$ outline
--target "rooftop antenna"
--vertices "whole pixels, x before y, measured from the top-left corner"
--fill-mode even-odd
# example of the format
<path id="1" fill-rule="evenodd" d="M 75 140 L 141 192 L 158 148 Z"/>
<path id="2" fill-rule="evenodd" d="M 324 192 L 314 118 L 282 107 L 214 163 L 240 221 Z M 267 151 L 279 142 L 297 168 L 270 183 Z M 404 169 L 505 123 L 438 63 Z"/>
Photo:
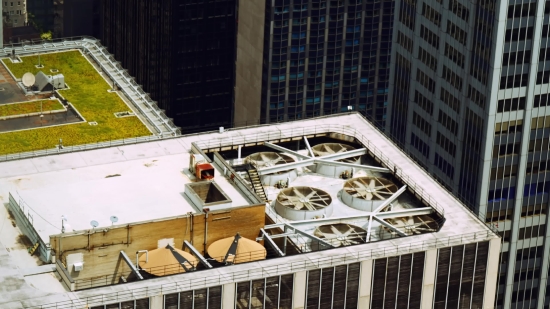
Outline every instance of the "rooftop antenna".
<path id="1" fill-rule="evenodd" d="M 92 230 L 94 230 L 99 224 L 96 220 L 92 220 L 90 223 L 91 227 L 92 225 Z"/>
<path id="2" fill-rule="evenodd" d="M 111 223 L 112 221 L 112 225 L 113 227 L 114 223 L 118 222 L 118 217 L 116 216 L 111 216 L 110 219 Z"/>
<path id="3" fill-rule="evenodd" d="M 64 215 L 61 216 L 62 222 L 62 227 L 61 232 L 64 233 L 65 233 L 65 227 L 64 223 L 68 220 L 67 219 Z"/>

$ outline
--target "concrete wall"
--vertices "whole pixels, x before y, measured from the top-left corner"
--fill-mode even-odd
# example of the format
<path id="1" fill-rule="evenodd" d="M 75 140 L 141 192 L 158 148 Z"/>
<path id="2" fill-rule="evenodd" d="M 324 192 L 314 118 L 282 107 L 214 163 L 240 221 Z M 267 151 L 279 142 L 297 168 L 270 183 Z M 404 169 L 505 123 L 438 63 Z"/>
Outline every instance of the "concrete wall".
<path id="1" fill-rule="evenodd" d="M 209 212 L 208 216 L 203 213 L 170 218 L 162 220 L 144 222 L 121 226 L 54 235 L 50 236 L 50 242 L 52 249 L 52 254 L 67 267 L 71 259 L 67 259 L 67 256 L 82 252 L 84 265 L 83 271 L 75 272 L 72 266 L 68 270 L 72 278 L 76 281 L 77 289 L 83 288 L 87 285 L 98 286 L 117 283 L 121 275 L 126 276 L 130 274 L 130 270 L 126 263 L 120 258 L 120 250 L 125 252 L 133 262 L 138 250 L 150 250 L 158 248 L 158 240 L 174 238 L 174 247 L 182 249 L 184 240 L 190 241 L 196 249 L 205 255 L 205 250 L 212 242 L 227 237 L 234 236 L 238 231 L 244 238 L 255 239 L 259 234 L 259 229 L 265 225 L 265 205 L 241 207 L 226 210 Z M 92 282 L 91 278 L 96 278 Z"/>
<path id="2" fill-rule="evenodd" d="M 264 36 L 265 1 L 239 1 L 238 20 L 236 72 L 235 97 L 233 123 L 236 126 L 244 126 L 260 118 L 262 81 L 262 72 Z"/>

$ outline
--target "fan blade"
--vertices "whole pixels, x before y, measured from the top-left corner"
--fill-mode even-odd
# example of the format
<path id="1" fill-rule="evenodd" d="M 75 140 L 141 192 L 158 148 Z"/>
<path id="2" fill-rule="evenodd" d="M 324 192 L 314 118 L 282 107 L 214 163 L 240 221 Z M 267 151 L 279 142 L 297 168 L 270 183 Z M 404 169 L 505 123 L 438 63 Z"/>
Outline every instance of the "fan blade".
<path id="1" fill-rule="evenodd" d="M 368 200 L 372 200 L 373 198 L 373 194 L 369 192 L 366 194 L 366 199 Z"/>
<path id="2" fill-rule="evenodd" d="M 375 187 L 375 180 L 373 179 L 372 178 L 368 186 L 369 187 L 374 189 Z"/>
<path id="3" fill-rule="evenodd" d="M 342 235 L 342 233 L 337 229 L 335 229 L 337 228 L 333 226 L 335 225 L 330 225 L 330 228 L 333 233 L 338 236 Z"/>
<path id="4" fill-rule="evenodd" d="M 304 197 L 307 199 L 309 199 L 313 197 L 317 192 L 314 190 L 306 196 Z"/>

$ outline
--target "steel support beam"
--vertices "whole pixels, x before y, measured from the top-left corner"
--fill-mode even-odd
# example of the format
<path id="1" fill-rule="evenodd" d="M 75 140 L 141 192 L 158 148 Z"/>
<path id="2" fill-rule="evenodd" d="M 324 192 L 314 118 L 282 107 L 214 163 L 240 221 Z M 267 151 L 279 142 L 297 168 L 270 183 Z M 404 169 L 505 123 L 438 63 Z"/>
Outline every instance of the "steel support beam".
<path id="1" fill-rule="evenodd" d="M 373 216 L 374 221 L 375 220 L 384 226 L 392 230 L 398 234 L 399 235 L 404 237 L 408 235 L 403 232 L 402 231 L 398 229 L 394 226 L 381 219 L 376 217 L 377 216 Z"/>
<path id="2" fill-rule="evenodd" d="M 403 210 L 396 211 L 382 212 L 377 213 L 376 216 L 377 217 L 381 219 L 394 218 L 413 216 L 427 215 L 431 214 L 435 212 L 433 208 L 429 207 L 425 207 L 421 208 L 415 208 Z"/>
<path id="3" fill-rule="evenodd" d="M 283 152 L 291 154 L 299 158 L 304 159 L 310 159 L 310 157 L 306 155 L 301 154 L 297 152 L 275 144 L 273 144 L 269 142 L 264 142 L 264 145 L 270 148 Z"/>
<path id="4" fill-rule="evenodd" d="M 143 278 L 139 272 L 135 265 L 133 265 L 131 261 L 127 255 L 124 251 L 120 251 L 120 255 L 127 264 L 137 277 L 141 280 L 143 280 Z"/>
<path id="5" fill-rule="evenodd" d="M 264 175 L 271 174 L 296 168 L 309 166 L 315 164 L 315 160 L 311 158 L 308 158 L 308 159 L 300 161 L 289 163 L 277 165 L 265 168 L 258 170 L 258 174 L 260 175 Z"/>
<path id="6" fill-rule="evenodd" d="M 372 214 L 369 218 L 369 221 L 367 231 L 366 242 L 370 242 L 371 233 L 371 229 L 373 218 Z"/>
<path id="7" fill-rule="evenodd" d="M 187 248 L 194 254 L 201 263 L 204 266 L 208 268 L 213 268 L 213 266 L 201 255 L 197 249 L 193 247 L 193 245 L 186 240 L 185 239 L 184 243 Z"/>
<path id="8" fill-rule="evenodd" d="M 275 251 L 278 255 L 279 256 L 285 256 L 285 255 L 274 242 L 270 235 L 262 228 L 260 228 L 260 230 L 263 236 L 263 240 L 265 240 Z"/>
<path id="9" fill-rule="evenodd" d="M 373 171 L 378 172 L 388 173 L 391 172 L 389 169 L 381 167 L 370 166 L 358 164 L 348 163 L 336 161 L 332 161 L 323 159 L 317 159 L 319 158 L 315 159 L 315 163 L 320 164 L 335 166 L 341 166 L 354 168 Z"/>
<path id="10" fill-rule="evenodd" d="M 303 136 L 304 141 L 309 152 L 311 157 L 315 157 L 315 156 L 312 149 L 306 136 Z"/>
<path id="11" fill-rule="evenodd" d="M 315 157 L 318 159 L 327 160 L 337 160 L 349 158 L 364 155 L 368 152 L 366 148 L 359 148 L 361 149 L 356 149 L 348 151 L 331 154 L 319 157 Z"/>
<path id="12" fill-rule="evenodd" d="M 378 213 L 401 195 L 407 188 L 407 186 L 405 185 L 402 187 L 396 192 L 381 204 L 374 212 L 374 213 Z"/>

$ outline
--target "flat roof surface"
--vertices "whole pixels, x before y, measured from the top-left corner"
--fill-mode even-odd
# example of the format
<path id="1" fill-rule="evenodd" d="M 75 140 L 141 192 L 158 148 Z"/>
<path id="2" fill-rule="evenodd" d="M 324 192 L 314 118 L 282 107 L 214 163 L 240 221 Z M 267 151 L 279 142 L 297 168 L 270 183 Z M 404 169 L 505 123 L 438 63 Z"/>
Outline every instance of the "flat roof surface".
<path id="1" fill-rule="evenodd" d="M 139 145 L 76 153 L 52 157 L 36 158 L 30 162 L 36 169 L 44 172 L 0 179 L 1 196 L 7 197 L 7 192 L 11 192 L 15 199 L 24 202 L 25 212 L 32 215 L 35 228 L 45 243 L 49 243 L 49 235 L 61 233 L 61 216 L 65 216 L 70 227 L 66 232 L 74 230 L 86 230 L 91 228 L 90 222 L 95 219 L 99 224 L 98 228 L 111 226 L 110 216 L 117 216 L 119 220 L 115 225 L 120 225 L 182 215 L 198 211 L 184 194 L 185 184 L 196 178 L 189 172 L 189 153 L 184 153 L 150 157 L 145 159 L 126 159 L 126 154 L 131 158 L 133 152 L 141 149 L 146 152 L 156 145 L 147 143 Z M 223 177 L 218 176 L 223 172 L 218 171 L 214 180 L 232 200 L 231 206 L 250 205 L 241 193 Z M 94 165 L 101 156 L 105 159 L 119 159 L 123 161 Z M 58 167 L 49 170 L 53 165 Z"/>
<path id="2" fill-rule="evenodd" d="M 436 232 L 293 256 L 156 279 L 145 282 L 118 285 L 78 292 L 59 293 L 59 286 L 49 284 L 46 291 L 32 293 L 33 289 L 20 289 L 18 294 L 9 293 L 0 303 L 1 308 L 21 308 L 37 304 L 45 304 L 72 299 L 77 303 L 86 297 L 130 290 L 145 286 L 152 287 L 173 282 L 189 284 L 188 278 L 197 278 L 204 281 L 205 276 L 216 273 L 222 276 L 257 266 L 266 267 L 280 264 L 282 259 L 304 263 L 313 267 L 320 267 L 318 263 L 307 264 L 321 257 L 345 254 L 356 257 L 364 256 L 358 253 L 390 247 L 394 250 L 384 250 L 381 256 L 407 253 L 411 250 L 422 251 L 445 242 L 450 245 L 487 240 L 498 237 L 448 192 L 360 115 L 352 113 L 274 125 L 268 125 L 231 130 L 222 133 L 212 132 L 132 145 L 34 158 L 0 163 L 0 201 L 7 202 L 9 193 L 21 195 L 30 208 L 38 214 L 34 216 L 35 225 L 39 227 L 41 235 L 60 233 L 61 215 L 66 215 L 73 229 L 90 229 L 90 220 L 98 220 L 101 226 L 110 226 L 109 215 L 117 215 L 121 223 L 185 214 L 189 211 L 194 211 L 183 195 L 184 184 L 190 181 L 187 169 L 192 141 L 196 142 L 203 148 L 274 139 L 278 136 L 298 136 L 312 132 L 324 132 L 345 131 L 351 134 L 360 134 L 369 141 L 365 147 L 376 153 L 382 153 L 404 175 L 411 176 L 419 190 L 426 192 L 444 209 L 446 221 L 440 231 Z M 215 180 L 233 201 L 233 206 L 240 206 L 248 204 L 243 195 L 223 178 L 218 170 Z M 0 245 L 13 242 L 13 234 L 0 233 Z M 7 261 L 6 265 L 23 270 L 27 266 Z M 6 220 L 4 210 L 0 215 L 0 220 Z M 463 237 L 473 233 L 479 233 L 477 237 Z M 369 254 L 364 259 L 379 257 Z M 347 263 L 344 258 L 337 263 Z M 39 223 L 41 215 L 45 222 Z M 105 178 L 117 174 L 121 176 Z M 154 213 L 147 211 L 154 208 Z"/>

